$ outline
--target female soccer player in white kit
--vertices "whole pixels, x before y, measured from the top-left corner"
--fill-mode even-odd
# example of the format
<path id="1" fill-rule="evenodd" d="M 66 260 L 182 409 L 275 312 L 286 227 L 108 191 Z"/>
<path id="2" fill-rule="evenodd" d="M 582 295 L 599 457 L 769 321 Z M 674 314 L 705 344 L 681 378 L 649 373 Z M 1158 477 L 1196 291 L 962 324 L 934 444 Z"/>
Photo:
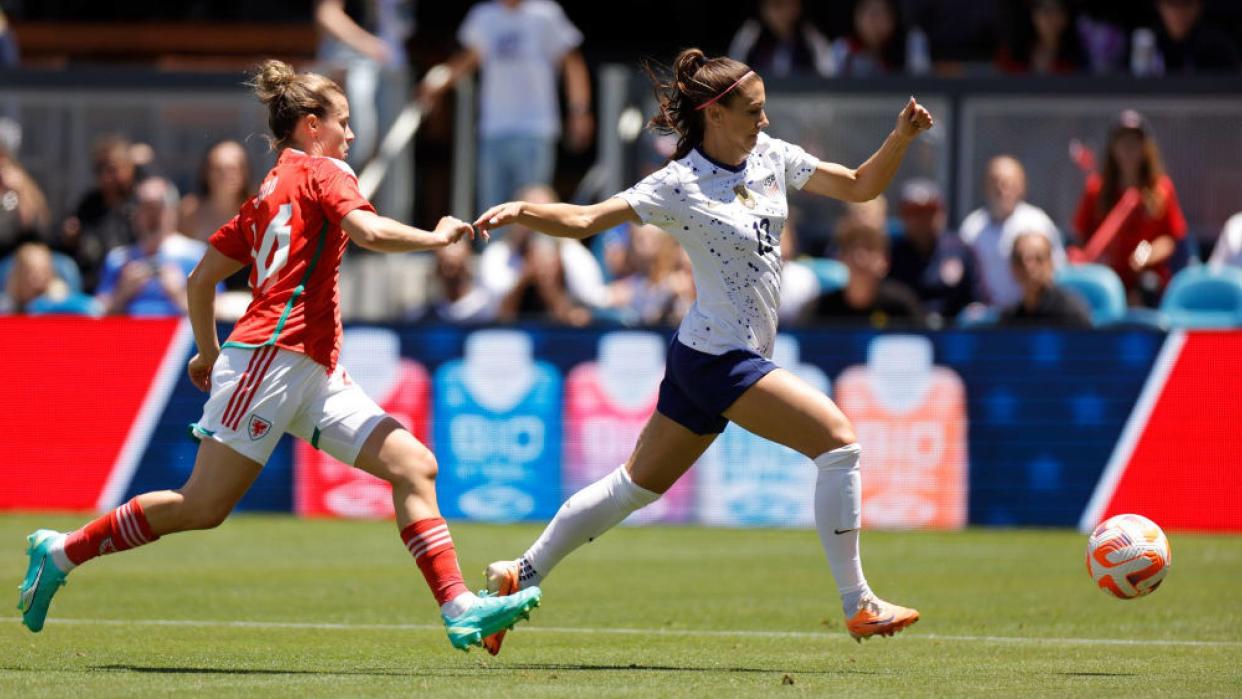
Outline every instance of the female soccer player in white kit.
<path id="1" fill-rule="evenodd" d="M 570 496 L 536 542 L 518 560 L 494 562 L 487 571 L 489 589 L 502 595 L 540 583 L 568 553 L 597 537 L 668 490 L 704 452 L 729 421 L 808 456 L 819 467 L 814 503 L 817 530 L 841 595 L 848 631 L 856 640 L 898 632 L 918 620 L 918 612 L 879 600 L 868 587 L 859 560 L 860 448 L 849 420 L 829 398 L 769 361 L 776 333 L 781 273 L 779 237 L 787 214 L 788 186 L 852 202 L 871 200 L 887 187 L 912 140 L 934 124 L 931 115 L 911 97 L 883 145 L 857 170 L 818 160 L 799 147 L 767 136 L 764 81 L 743 63 L 726 58 L 707 58 L 696 48 L 678 54 L 671 83 L 655 80 L 661 107 L 651 126 L 680 136 L 675 156 L 666 166 L 615 197 L 594 205 L 503 203 L 483 213 L 474 225 L 484 231 L 515 223 L 558 237 L 583 238 L 625 222 L 659 225 L 681 242 L 692 262 L 697 298 L 671 342 L 657 406 L 628 461 L 608 476 Z M 489 652 L 498 652 L 503 633 L 484 640 Z"/>
<path id="2" fill-rule="evenodd" d="M 40 632 L 51 600 L 72 569 L 99 555 L 132 549 L 179 531 L 213 528 L 222 522 L 254 481 L 282 434 L 289 431 L 336 458 L 391 483 L 400 536 L 437 599 L 452 645 L 463 650 L 524 617 L 540 598 L 537 587 L 521 598 L 477 597 L 464 586 L 450 533 L 438 510 L 435 489 L 436 461 L 430 451 L 364 393 L 338 362 L 341 340 L 339 269 L 348 241 L 379 252 L 402 252 L 443 247 L 474 233 L 467 223 L 445 216 L 431 233 L 379 216 L 358 189 L 357 178 L 344 160 L 353 137 L 349 124 L 349 106 L 339 85 L 317 74 L 296 74 L 288 64 L 267 60 L 254 77 L 255 92 L 266 105 L 278 159 L 255 197 L 244 203 L 238 215 L 211 236 L 209 248 L 188 280 L 189 314 L 198 351 L 187 366 L 192 383 L 210 393 L 202 419 L 191 427 L 201 442 L 193 472 L 182 489 L 143 493 L 71 534 L 40 529 L 29 537 L 29 565 L 19 600 L 25 626 Z M 222 347 L 217 337 L 213 306 L 216 284 L 248 265 L 254 298 Z"/>

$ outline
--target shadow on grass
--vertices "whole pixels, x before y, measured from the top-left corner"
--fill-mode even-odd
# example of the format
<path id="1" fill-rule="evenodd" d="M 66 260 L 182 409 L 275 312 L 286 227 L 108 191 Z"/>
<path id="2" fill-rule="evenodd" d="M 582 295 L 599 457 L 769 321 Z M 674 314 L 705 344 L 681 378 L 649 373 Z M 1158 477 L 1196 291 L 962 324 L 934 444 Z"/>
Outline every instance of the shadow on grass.
<path id="1" fill-rule="evenodd" d="M 308 675 L 331 676 L 379 676 L 412 677 L 421 673 L 410 671 L 376 670 L 292 670 L 253 668 L 189 667 L 157 667 L 120 664 L 92 666 L 88 669 L 95 671 L 145 673 L 154 674 L 210 674 L 233 675 Z"/>
<path id="2" fill-rule="evenodd" d="M 1070 677 L 1132 677 L 1138 673 L 1125 672 L 1062 672 L 1057 674 Z"/>
<path id="3" fill-rule="evenodd" d="M 618 665 L 609 664 L 535 663 L 521 663 L 510 665 L 484 668 L 490 670 L 520 670 L 565 671 L 665 672 L 674 673 L 742 673 L 804 675 L 875 675 L 879 672 L 846 669 L 820 670 L 738 667 L 716 666 L 697 667 L 691 666 L 633 664 Z"/>

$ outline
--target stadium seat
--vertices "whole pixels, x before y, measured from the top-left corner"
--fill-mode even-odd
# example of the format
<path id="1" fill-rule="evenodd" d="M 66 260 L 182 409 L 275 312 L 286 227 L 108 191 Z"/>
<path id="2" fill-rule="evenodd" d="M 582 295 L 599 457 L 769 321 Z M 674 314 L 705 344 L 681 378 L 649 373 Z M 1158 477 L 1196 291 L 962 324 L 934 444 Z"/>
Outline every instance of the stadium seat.
<path id="1" fill-rule="evenodd" d="M 1086 302 L 1090 310 L 1093 324 L 1097 326 L 1121 320 L 1126 311 L 1126 301 L 1124 288 L 1120 280 L 1110 267 L 1097 264 L 1064 265 L 1057 273 L 1056 282 L 1076 293 Z"/>
<path id="2" fill-rule="evenodd" d="M 1168 318 L 1172 327 L 1189 328 L 1225 328 L 1242 326 L 1242 270 L 1231 268 L 1212 270 L 1203 266 L 1187 267 L 1174 276 L 1167 289 L 1161 304 L 1161 310 Z"/>
<path id="3" fill-rule="evenodd" d="M 821 293 L 828 293 L 839 289 L 845 286 L 849 276 L 848 269 L 845 264 L 835 259 L 823 258 L 801 258 L 815 273 L 821 287 Z"/>

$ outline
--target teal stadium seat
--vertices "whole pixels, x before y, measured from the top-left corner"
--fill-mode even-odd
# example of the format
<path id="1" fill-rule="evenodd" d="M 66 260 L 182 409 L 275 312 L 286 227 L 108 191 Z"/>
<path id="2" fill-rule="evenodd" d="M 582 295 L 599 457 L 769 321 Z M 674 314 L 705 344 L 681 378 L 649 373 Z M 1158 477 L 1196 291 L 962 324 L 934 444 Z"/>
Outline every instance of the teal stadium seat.
<path id="1" fill-rule="evenodd" d="M 1099 326 L 1120 321 L 1126 315 L 1127 305 L 1123 284 L 1112 269 L 1106 266 L 1097 264 L 1064 265 L 1056 274 L 1056 283 L 1078 294 L 1089 307 L 1093 324 Z"/>
<path id="2" fill-rule="evenodd" d="M 1225 268 L 1213 270 L 1203 265 L 1184 269 L 1176 274 L 1171 281 L 1162 300 L 1161 310 L 1174 328 L 1229 328 L 1242 326 L 1242 271 L 1234 268 Z"/>
<path id="3" fill-rule="evenodd" d="M 827 258 L 801 258 L 800 261 L 808 265 L 814 272 L 821 288 L 821 293 L 829 293 L 844 287 L 848 280 L 849 273 L 846 265 L 838 260 Z"/>

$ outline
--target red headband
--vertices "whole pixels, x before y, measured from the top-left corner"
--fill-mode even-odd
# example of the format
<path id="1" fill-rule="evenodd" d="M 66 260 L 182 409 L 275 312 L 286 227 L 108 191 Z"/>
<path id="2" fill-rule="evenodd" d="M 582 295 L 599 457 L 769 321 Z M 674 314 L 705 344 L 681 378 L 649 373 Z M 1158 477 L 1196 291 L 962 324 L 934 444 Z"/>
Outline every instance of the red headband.
<path id="1" fill-rule="evenodd" d="M 702 110 L 721 99 L 733 90 L 743 81 L 754 74 L 753 70 L 749 71 L 717 95 L 709 100 L 696 107 L 696 111 Z"/>

